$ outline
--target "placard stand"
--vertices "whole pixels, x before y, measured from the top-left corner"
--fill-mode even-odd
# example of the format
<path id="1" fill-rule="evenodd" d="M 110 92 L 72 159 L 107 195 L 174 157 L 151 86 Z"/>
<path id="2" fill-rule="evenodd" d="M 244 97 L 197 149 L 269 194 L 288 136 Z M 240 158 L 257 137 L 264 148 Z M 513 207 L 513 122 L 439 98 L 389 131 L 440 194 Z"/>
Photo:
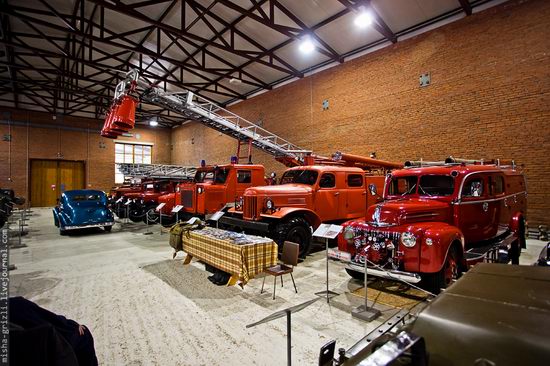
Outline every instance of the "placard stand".
<path id="1" fill-rule="evenodd" d="M 179 211 L 184 207 L 181 205 L 176 205 L 172 210 L 171 212 L 176 214 L 176 223 L 180 222 L 179 221 Z"/>
<path id="2" fill-rule="evenodd" d="M 142 234 L 145 235 L 152 235 L 153 233 L 150 229 L 149 220 L 149 216 L 147 211 L 145 214 L 146 221 L 147 231 Z"/>
<path id="3" fill-rule="evenodd" d="M 367 271 L 367 265 L 368 261 L 365 255 L 364 279 L 365 293 L 365 299 L 364 305 L 359 306 L 351 310 L 352 316 L 353 317 L 369 322 L 375 319 L 381 315 L 381 312 L 377 309 L 374 308 L 374 302 L 372 307 L 369 308 L 368 303 L 367 288 L 368 290 L 367 282 L 368 278 Z"/>
<path id="4" fill-rule="evenodd" d="M 328 304 L 331 298 L 340 294 L 329 290 L 329 249 L 328 245 L 329 239 L 334 239 L 342 230 L 342 226 L 338 225 L 325 224 L 321 224 L 313 234 L 314 237 L 325 238 L 326 264 L 326 290 L 314 293 L 316 295 L 321 297 L 325 297 Z"/>
<path id="5" fill-rule="evenodd" d="M 162 218 L 162 210 L 165 205 L 164 201 L 163 203 L 160 203 L 154 210 L 159 212 L 159 217 L 160 235 L 164 234 L 163 233 Z"/>
<path id="6" fill-rule="evenodd" d="M 130 200 L 129 200 L 125 203 L 126 209 L 126 213 L 124 221 L 125 224 L 128 224 L 129 222 L 129 208 Z"/>
<path id="7" fill-rule="evenodd" d="M 215 221 L 216 223 L 216 228 L 219 228 L 219 220 L 225 213 L 225 212 L 220 210 L 216 212 L 209 217 L 208 217 L 207 221 Z"/>
<path id="8" fill-rule="evenodd" d="M 291 314 L 298 312 L 302 310 L 315 302 L 321 298 L 316 298 L 305 302 L 276 312 L 272 314 L 257 322 L 245 326 L 249 328 L 286 316 L 287 324 L 287 365 L 291 366 L 292 362 L 292 358 L 291 355 L 292 351 L 291 340 Z"/>

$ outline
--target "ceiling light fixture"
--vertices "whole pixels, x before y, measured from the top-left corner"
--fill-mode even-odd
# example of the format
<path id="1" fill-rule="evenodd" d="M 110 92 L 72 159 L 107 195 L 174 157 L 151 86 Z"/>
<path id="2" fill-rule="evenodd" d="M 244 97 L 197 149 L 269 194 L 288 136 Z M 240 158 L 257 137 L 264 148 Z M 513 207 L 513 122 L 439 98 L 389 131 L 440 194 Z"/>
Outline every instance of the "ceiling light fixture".
<path id="1" fill-rule="evenodd" d="M 149 120 L 149 125 L 153 127 L 158 126 L 158 117 L 155 116 L 153 117 Z"/>
<path id="2" fill-rule="evenodd" d="M 301 42 L 299 46 L 300 51 L 305 54 L 308 54 L 314 51 L 315 50 L 315 46 L 310 37 L 305 37 Z"/>
<path id="3" fill-rule="evenodd" d="M 361 10 L 361 11 L 356 17 L 354 21 L 355 25 L 360 28 L 365 28 L 371 25 L 373 21 L 372 14 L 365 10 Z"/>

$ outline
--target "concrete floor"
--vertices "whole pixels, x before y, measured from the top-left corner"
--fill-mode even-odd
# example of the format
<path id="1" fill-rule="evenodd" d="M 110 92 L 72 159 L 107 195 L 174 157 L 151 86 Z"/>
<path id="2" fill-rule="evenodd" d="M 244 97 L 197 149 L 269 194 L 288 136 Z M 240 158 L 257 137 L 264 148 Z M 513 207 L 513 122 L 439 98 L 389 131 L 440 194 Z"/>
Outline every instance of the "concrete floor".
<path id="1" fill-rule="evenodd" d="M 298 291 L 296 295 L 288 279 L 282 289 L 278 283 L 276 300 L 272 300 L 272 281 L 266 282 L 268 291 L 260 294 L 262 278 L 252 279 L 245 288 L 215 286 L 209 282 L 203 265 L 197 262 L 184 267 L 180 256 L 173 260 L 167 234 L 161 235 L 158 226 L 147 227 L 143 224 L 116 224 L 111 233 L 93 230 L 69 236 L 60 236 L 49 209 L 34 209 L 30 219 L 29 234 L 23 238 L 24 247 L 10 250 L 10 262 L 18 267 L 10 273 L 10 296 L 25 296 L 44 307 L 88 326 L 95 338 L 97 355 L 101 365 L 274 365 L 286 361 L 286 322 L 282 319 L 247 330 L 245 326 L 281 309 L 315 298 L 314 293 L 325 288 L 325 255 L 323 250 L 316 251 L 294 270 Z M 380 320 L 367 323 L 351 318 L 350 311 L 362 303 L 362 298 L 350 294 L 362 285 L 348 277 L 341 263 L 330 261 L 330 289 L 339 293 L 329 304 L 321 300 L 293 316 L 293 362 L 298 365 L 316 364 L 320 346 L 333 339 L 337 339 L 337 348 L 350 346 L 399 310 L 386 306 L 379 306 L 383 314 Z M 521 264 L 533 264 L 544 243 L 528 239 L 528 249 L 521 256 Z M 153 235 L 142 235 L 149 230 L 154 231 Z"/>

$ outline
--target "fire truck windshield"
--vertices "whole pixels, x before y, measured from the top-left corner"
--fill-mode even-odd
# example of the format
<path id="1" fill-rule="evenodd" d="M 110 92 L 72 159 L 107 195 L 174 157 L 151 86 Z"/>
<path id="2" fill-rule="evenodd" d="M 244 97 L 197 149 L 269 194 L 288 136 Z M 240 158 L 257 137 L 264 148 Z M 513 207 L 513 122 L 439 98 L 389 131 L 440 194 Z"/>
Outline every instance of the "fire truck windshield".
<path id="1" fill-rule="evenodd" d="M 228 170 L 224 168 L 212 168 L 210 169 L 200 170 L 196 173 L 194 181 L 197 183 L 213 182 L 215 184 L 224 184 L 226 181 L 228 173 Z"/>
<path id="2" fill-rule="evenodd" d="M 291 183 L 302 184 L 313 185 L 317 182 L 318 172 L 314 170 L 289 170 L 283 174 L 281 180 L 281 184 L 286 184 Z"/>
<path id="3" fill-rule="evenodd" d="M 425 175 L 423 176 L 411 176 L 393 177 L 389 184 L 388 195 L 393 196 L 404 196 L 416 194 L 429 197 L 436 196 L 449 196 L 453 194 L 454 190 L 454 178 L 447 175 Z"/>

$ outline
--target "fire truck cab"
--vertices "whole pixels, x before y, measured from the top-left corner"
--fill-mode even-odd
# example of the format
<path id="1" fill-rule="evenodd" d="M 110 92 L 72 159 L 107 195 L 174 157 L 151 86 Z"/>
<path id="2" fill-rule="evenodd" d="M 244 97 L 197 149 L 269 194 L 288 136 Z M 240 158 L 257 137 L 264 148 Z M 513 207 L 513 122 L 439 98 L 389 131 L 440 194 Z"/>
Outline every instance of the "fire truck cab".
<path id="1" fill-rule="evenodd" d="M 281 178 L 279 185 L 271 186 L 253 187 L 246 190 L 236 203 L 235 208 L 219 221 L 226 226 L 234 229 L 260 233 L 270 236 L 280 244 L 286 240 L 300 244 L 300 256 L 305 256 L 309 252 L 312 232 L 323 222 L 339 222 L 364 216 L 369 205 L 376 203 L 378 199 L 367 194 L 367 187 L 372 184 L 382 189 L 384 180 L 383 176 L 368 176 L 363 169 L 355 167 L 331 165 L 310 165 L 291 168 L 286 171 Z"/>
<path id="2" fill-rule="evenodd" d="M 174 204 L 183 206 L 180 214 L 180 218 L 184 215 L 191 216 L 202 216 L 216 212 L 226 206 L 227 203 L 232 204 L 241 196 L 247 188 L 266 184 L 265 179 L 265 170 L 263 165 L 243 164 L 225 164 L 227 165 L 206 166 L 198 168 L 193 182 L 185 183 L 180 184 L 177 188 Z"/>

